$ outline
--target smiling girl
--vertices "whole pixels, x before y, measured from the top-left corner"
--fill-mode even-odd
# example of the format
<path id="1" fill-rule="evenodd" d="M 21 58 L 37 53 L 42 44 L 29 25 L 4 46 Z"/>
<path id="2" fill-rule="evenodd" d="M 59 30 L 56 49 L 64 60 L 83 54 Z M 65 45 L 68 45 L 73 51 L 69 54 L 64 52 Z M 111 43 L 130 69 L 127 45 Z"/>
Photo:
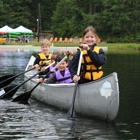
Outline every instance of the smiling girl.
<path id="1" fill-rule="evenodd" d="M 71 62 L 71 74 L 74 82 L 75 82 L 79 81 L 80 85 L 81 83 L 85 83 L 96 80 L 102 77 L 103 73 L 102 69 L 102 65 L 106 64 L 107 58 L 103 50 L 97 46 L 97 43 L 101 41 L 96 33 L 96 29 L 91 26 L 90 26 L 86 28 L 83 33 L 83 42 L 78 49 Z M 80 76 L 77 76 L 76 74 L 77 72 L 81 47 L 83 50 L 83 55 L 81 67 L 81 71 Z"/>

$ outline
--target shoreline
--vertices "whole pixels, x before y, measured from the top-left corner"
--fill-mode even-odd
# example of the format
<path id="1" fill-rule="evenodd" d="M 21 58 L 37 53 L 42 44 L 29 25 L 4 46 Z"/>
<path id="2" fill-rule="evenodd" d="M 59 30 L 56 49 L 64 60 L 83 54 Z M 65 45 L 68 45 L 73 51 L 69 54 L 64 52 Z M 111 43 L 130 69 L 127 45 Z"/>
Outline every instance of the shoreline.
<path id="1" fill-rule="evenodd" d="M 41 52 L 41 50 L 40 46 L 25 45 L 0 45 L 0 52 Z M 59 49 L 67 51 L 65 50 L 71 50 L 75 52 L 77 49 L 77 47 L 60 47 L 52 46 L 51 45 L 50 52 L 54 52 L 58 50 Z M 100 47 L 105 51 L 108 51 L 108 47 L 106 46 L 102 46 L 104 47 Z"/>

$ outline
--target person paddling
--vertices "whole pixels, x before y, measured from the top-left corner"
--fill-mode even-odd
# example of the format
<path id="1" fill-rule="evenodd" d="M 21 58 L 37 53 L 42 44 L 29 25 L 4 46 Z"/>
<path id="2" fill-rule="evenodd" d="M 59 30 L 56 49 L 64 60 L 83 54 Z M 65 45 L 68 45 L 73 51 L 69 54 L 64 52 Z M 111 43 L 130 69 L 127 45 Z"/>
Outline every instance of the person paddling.
<path id="1" fill-rule="evenodd" d="M 67 68 L 68 64 L 68 59 L 66 59 L 58 66 L 58 70 L 54 73 L 53 73 L 51 77 L 45 80 L 44 81 L 42 77 L 41 79 L 40 77 L 39 82 L 43 83 L 43 82 L 47 83 L 51 83 L 49 84 L 54 83 L 60 84 L 63 83 L 73 83 L 73 80 L 71 78 L 71 74 L 68 67 Z M 64 57 L 64 55 L 62 54 L 58 54 L 56 58 L 56 64 L 61 61 Z"/>
<path id="2" fill-rule="evenodd" d="M 57 54 L 53 54 L 51 58 L 51 63 L 55 62 L 53 65 L 52 65 L 47 69 L 45 69 L 44 74 L 45 75 L 51 71 L 52 71 L 52 69 L 56 66 L 56 60 Z M 58 70 L 56 69 L 45 78 L 47 78 L 51 77 L 53 73 L 54 73 Z M 40 76 L 40 78 L 41 78 L 41 77 Z"/>
<path id="3" fill-rule="evenodd" d="M 51 61 L 51 63 L 56 62 L 54 64 L 47 69 L 44 69 L 46 70 L 42 73 L 45 75 L 49 72 L 55 67 L 56 63 L 57 63 L 56 58 L 58 54 L 61 55 L 66 54 L 64 55 L 68 55 L 68 58 L 67 67 L 70 68 L 70 62 L 72 59 L 73 55 L 73 51 L 71 50 L 66 50 L 68 51 L 61 52 L 57 51 L 59 52 L 52 54 Z M 51 77 L 53 73 L 57 71 L 59 69 L 56 69 L 45 78 L 47 78 Z M 43 78 L 43 76 L 40 76 L 40 78 Z"/>
<path id="4" fill-rule="evenodd" d="M 85 83 L 96 80 L 102 77 L 103 74 L 102 67 L 107 61 L 107 58 L 103 50 L 97 46 L 97 43 L 101 41 L 100 40 L 96 32 L 95 28 L 94 28 L 91 26 L 90 26 L 86 28 L 83 33 L 83 41 L 79 48 L 78 49 L 76 53 L 71 61 L 71 72 L 73 81 L 76 82 L 77 82 L 78 80 L 79 84 Z M 83 49 L 83 56 L 81 65 L 81 69 L 80 76 L 77 76 L 76 74 L 79 60 L 80 54 L 80 50 Z"/>
<path id="5" fill-rule="evenodd" d="M 46 39 L 44 39 L 41 43 L 41 48 L 42 52 L 37 55 L 35 60 L 34 63 L 34 67 L 38 69 L 39 72 L 40 70 L 40 74 L 38 75 L 44 75 L 45 67 L 49 65 L 51 62 L 52 53 L 49 52 L 50 48 L 50 41 Z M 43 63 L 43 67 L 40 67 L 40 65 L 42 65 Z"/>

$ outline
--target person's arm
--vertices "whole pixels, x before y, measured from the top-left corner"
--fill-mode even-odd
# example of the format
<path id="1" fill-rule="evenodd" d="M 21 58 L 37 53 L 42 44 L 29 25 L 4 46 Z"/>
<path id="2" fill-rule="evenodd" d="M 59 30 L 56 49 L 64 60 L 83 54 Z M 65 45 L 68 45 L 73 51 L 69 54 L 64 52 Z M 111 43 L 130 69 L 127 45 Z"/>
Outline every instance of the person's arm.
<path id="1" fill-rule="evenodd" d="M 93 64 L 97 67 L 99 67 L 106 63 L 107 59 L 107 58 L 103 50 L 101 49 L 100 48 L 99 53 L 98 55 L 95 51 L 93 52 L 90 48 L 87 52 L 89 56 L 92 61 Z"/>
<path id="2" fill-rule="evenodd" d="M 34 60 L 34 65 L 37 64 L 39 64 L 40 60 L 39 54 L 38 56 L 37 54 L 35 61 Z"/>
<path id="3" fill-rule="evenodd" d="M 71 65 L 71 61 L 73 58 L 73 51 L 71 50 L 68 51 L 69 56 L 68 61 L 68 66 L 70 72 Z"/>
<path id="4" fill-rule="evenodd" d="M 78 74 L 77 73 L 78 63 L 79 63 L 80 51 L 78 49 L 75 55 L 74 54 L 72 61 L 71 59 L 69 70 L 70 68 L 71 75 L 73 79 L 74 75 Z"/>
<path id="5" fill-rule="evenodd" d="M 57 81 L 56 77 L 56 73 L 53 73 L 51 77 L 47 79 L 46 79 L 45 83 L 48 84 L 56 83 Z"/>

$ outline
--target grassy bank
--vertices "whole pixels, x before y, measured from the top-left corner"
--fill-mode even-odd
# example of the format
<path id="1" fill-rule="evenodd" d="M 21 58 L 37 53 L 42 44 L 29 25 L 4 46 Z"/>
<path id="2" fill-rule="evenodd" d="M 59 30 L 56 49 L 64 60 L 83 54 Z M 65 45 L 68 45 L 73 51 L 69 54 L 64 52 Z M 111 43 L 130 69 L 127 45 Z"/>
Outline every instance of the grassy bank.
<path id="1" fill-rule="evenodd" d="M 115 53 L 117 52 L 120 53 L 139 53 L 140 51 L 140 44 L 134 43 L 101 43 L 97 45 L 100 46 L 108 46 L 108 49 L 110 53 L 116 52 Z"/>
<path id="2" fill-rule="evenodd" d="M 102 42 L 104 43 L 99 43 L 98 46 L 107 46 L 109 51 L 110 52 L 114 52 L 118 51 L 116 52 L 120 51 L 122 52 L 126 51 L 124 52 L 134 51 L 139 52 L 140 50 L 140 44 L 132 43 L 106 43 Z M 78 42 L 74 42 L 72 43 L 52 43 L 51 45 L 58 47 L 70 47 L 75 46 L 73 47 L 77 46 L 77 48 L 80 44 Z M 9 43 L 5 43 L 5 45 L 30 45 L 38 47 L 40 46 L 40 42 L 32 41 L 28 42 L 30 43 L 23 43 L 17 42 L 19 43 L 15 42 Z"/>

